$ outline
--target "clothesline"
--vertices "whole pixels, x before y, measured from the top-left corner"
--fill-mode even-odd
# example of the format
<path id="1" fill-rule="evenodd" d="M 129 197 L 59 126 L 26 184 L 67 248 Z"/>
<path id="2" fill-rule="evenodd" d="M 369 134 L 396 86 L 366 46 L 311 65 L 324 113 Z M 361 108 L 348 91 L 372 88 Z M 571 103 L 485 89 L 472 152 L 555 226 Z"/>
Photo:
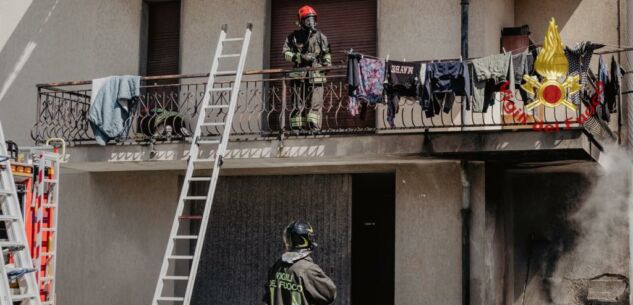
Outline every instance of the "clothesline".
<path id="1" fill-rule="evenodd" d="M 447 59 L 425 60 L 414 60 L 414 62 L 427 63 L 439 62 L 460 61 L 470 62 L 474 60 L 486 57 L 485 55 L 481 57 L 476 57 L 464 59 L 460 58 L 454 59 Z M 527 47 L 522 47 L 510 50 L 505 50 L 504 54 L 511 53 L 518 50 L 525 49 L 531 47 L 541 47 L 542 45 L 541 43 L 535 44 L 530 43 Z M 383 58 L 364 54 L 356 53 L 368 58 L 377 59 L 382 60 L 389 61 L 389 55 L 387 58 Z M 349 51 L 341 51 L 347 54 L 355 54 L 351 48 Z"/>

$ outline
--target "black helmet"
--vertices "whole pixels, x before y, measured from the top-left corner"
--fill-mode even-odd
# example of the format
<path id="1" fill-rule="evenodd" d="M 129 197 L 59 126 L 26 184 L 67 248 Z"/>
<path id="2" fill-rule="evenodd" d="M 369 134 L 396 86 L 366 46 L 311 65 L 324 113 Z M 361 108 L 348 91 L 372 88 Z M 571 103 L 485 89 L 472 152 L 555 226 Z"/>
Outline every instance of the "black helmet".
<path id="1" fill-rule="evenodd" d="M 307 249 L 313 249 L 316 245 L 314 238 L 314 230 L 310 224 L 302 220 L 298 220 L 289 224 L 286 228 L 284 232 L 284 242 L 288 250 Z"/>

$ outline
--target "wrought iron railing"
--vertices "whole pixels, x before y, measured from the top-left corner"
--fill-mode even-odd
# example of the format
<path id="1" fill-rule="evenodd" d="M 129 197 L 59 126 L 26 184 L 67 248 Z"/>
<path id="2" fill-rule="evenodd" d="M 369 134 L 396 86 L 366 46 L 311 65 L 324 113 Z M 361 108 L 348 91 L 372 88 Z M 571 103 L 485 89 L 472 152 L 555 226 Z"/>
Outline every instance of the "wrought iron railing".
<path id="1" fill-rule="evenodd" d="M 367 105 L 360 115 L 354 116 L 350 115 L 344 67 L 331 67 L 319 72 L 325 73 L 325 83 L 313 85 L 308 78 L 289 77 L 291 71 L 283 70 L 248 71 L 243 78 L 232 130 L 235 139 L 260 139 L 283 137 L 339 134 L 347 135 L 378 133 L 427 132 L 456 132 L 470 130 L 509 130 L 533 128 L 535 122 L 542 122 L 546 125 L 556 123 L 565 128 L 582 128 L 577 120 L 588 108 L 583 104 L 575 112 L 564 107 L 552 108 L 539 107 L 528 111 L 520 98 L 514 99 L 513 108 L 517 111 L 508 111 L 502 99 L 502 95 L 498 94 L 494 105 L 483 114 L 468 110 L 459 96 L 452 106 L 431 117 L 426 116 L 418 101 L 401 98 L 391 126 L 388 122 L 388 106 L 384 104 Z M 128 121 L 129 131 L 114 142 L 137 143 L 156 141 L 183 141 L 193 133 L 204 95 L 207 77 L 203 74 L 148 77 L 142 78 L 141 95 L 132 104 L 132 115 Z M 94 136 L 88 118 L 91 93 L 91 81 L 55 83 L 38 85 L 38 98 L 36 122 L 32 131 L 32 138 L 38 143 L 52 137 L 63 138 L 71 144 L 89 144 L 94 142 Z M 214 91 L 211 100 L 213 104 L 228 103 L 229 91 Z M 219 127 L 206 127 L 203 132 L 207 135 L 216 135 L 220 133 Z M 317 113 L 318 124 L 305 124 L 311 113 Z M 311 105 L 308 101 L 320 91 L 323 97 Z M 209 116 L 224 116 L 227 112 L 220 108 Z M 220 81 L 217 86 L 233 86 L 230 82 Z M 297 121 L 296 117 L 304 117 Z"/>

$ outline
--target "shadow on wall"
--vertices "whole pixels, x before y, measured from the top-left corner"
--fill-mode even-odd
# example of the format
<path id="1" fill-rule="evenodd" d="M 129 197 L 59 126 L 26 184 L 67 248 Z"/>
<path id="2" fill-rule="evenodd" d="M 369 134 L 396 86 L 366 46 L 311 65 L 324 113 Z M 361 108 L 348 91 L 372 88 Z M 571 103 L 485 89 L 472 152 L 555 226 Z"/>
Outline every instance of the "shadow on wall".
<path id="1" fill-rule="evenodd" d="M 512 172 L 512 191 L 511 196 L 514 206 L 514 302 L 522 302 L 525 297 L 525 304 L 623 304 L 628 301 L 628 262 L 627 189 L 628 173 L 619 161 L 617 165 L 613 164 L 600 167 L 592 165 L 581 165 L 575 169 L 565 169 L 559 172 Z"/>
<path id="2" fill-rule="evenodd" d="M 46 32 L 48 24 L 58 7 L 60 0 L 50 0 L 40 1 L 31 1 L 31 3 L 4 45 L 0 47 L 0 62 L 4 63 L 0 67 L 0 118 L 3 122 L 8 135 L 23 144 L 29 136 L 28 130 L 32 127 L 36 103 L 34 97 L 31 101 L 19 99 L 20 90 L 30 90 L 29 96 L 34 96 L 34 81 L 22 73 L 24 68 L 31 59 L 37 48 L 39 41 Z M 17 10 L 21 5 L 13 3 L 9 8 Z"/>
<path id="3" fill-rule="evenodd" d="M 553 17 L 558 25 L 560 32 L 562 30 L 580 5 L 583 0 L 557 0 L 553 1 L 549 0 L 519 0 L 515 2 L 515 23 L 518 25 L 528 24 L 532 34 L 531 36 L 535 43 L 541 43 L 546 32 L 549 20 Z"/>

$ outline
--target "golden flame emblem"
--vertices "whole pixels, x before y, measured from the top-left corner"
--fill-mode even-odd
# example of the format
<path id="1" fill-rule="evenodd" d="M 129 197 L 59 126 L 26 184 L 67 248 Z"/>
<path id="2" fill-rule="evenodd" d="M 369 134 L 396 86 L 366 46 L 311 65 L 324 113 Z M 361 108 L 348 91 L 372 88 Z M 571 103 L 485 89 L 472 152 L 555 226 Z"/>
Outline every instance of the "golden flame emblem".
<path id="1" fill-rule="evenodd" d="M 569 65 L 568 61 L 564 53 L 563 46 L 554 18 L 552 18 L 547 31 L 543 47 L 536 59 L 535 64 L 535 71 L 544 78 L 542 83 L 536 77 L 532 77 L 526 74 L 522 77 L 525 82 L 521 86 L 524 90 L 535 97 L 533 102 L 526 106 L 526 109 L 530 110 L 539 105 L 544 105 L 550 107 L 555 107 L 562 104 L 574 111 L 576 110 L 576 106 L 568 99 L 568 96 L 579 91 L 581 87 L 578 75 L 567 76 Z"/>

